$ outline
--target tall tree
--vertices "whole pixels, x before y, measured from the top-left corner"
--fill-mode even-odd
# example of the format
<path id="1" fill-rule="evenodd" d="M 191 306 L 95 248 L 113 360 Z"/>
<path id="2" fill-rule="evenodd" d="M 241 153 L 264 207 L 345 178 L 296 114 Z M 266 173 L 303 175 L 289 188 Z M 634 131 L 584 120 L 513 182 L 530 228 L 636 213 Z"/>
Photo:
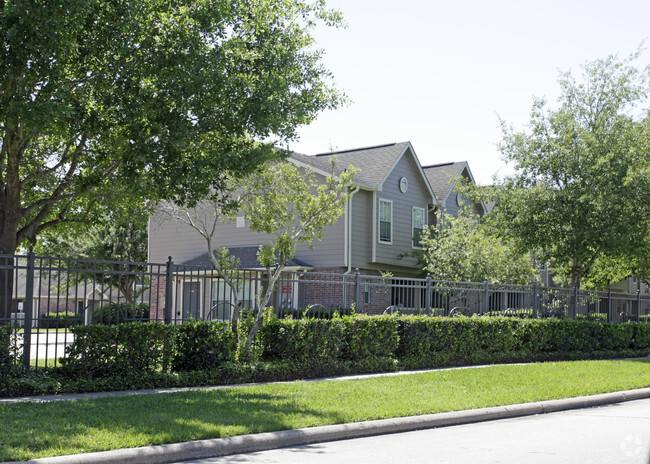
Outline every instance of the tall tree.
<path id="1" fill-rule="evenodd" d="M 343 98 L 330 85 L 329 74 L 320 63 L 321 51 L 315 50 L 311 31 L 318 22 L 337 27 L 342 22 L 339 13 L 327 10 L 323 0 L 121 0 L 113 3 L 102 0 L 72 0 L 64 2 L 28 0 L 3 0 L 0 9 L 0 254 L 12 254 L 20 243 L 33 239 L 42 231 L 59 223 L 89 220 L 99 204 L 120 203 L 131 197 L 173 198 L 188 205 L 224 187 L 224 172 L 243 175 L 276 154 L 270 143 L 262 144 L 254 140 L 284 141 L 294 138 L 297 126 L 310 122 L 320 110 L 337 106 Z M 8 315 L 7 303 L 11 288 L 0 287 L 0 320 Z"/>
<path id="2" fill-rule="evenodd" d="M 650 115 L 647 105 L 650 69 L 639 70 L 633 65 L 636 55 L 622 61 L 613 56 L 584 65 L 583 81 L 579 82 L 569 73 L 562 74 L 559 81 L 562 92 L 557 109 L 549 109 L 544 100 L 536 100 L 533 105 L 528 130 L 517 131 L 502 121 L 503 139 L 499 146 L 505 160 L 514 164 L 515 173 L 483 193 L 497 201 L 490 219 L 497 222 L 503 231 L 516 239 L 523 249 L 536 250 L 560 272 L 564 270 L 572 285 L 580 286 L 583 278 L 593 272 L 597 263 L 614 263 L 609 257 L 630 256 L 647 249 L 650 233 Z"/>

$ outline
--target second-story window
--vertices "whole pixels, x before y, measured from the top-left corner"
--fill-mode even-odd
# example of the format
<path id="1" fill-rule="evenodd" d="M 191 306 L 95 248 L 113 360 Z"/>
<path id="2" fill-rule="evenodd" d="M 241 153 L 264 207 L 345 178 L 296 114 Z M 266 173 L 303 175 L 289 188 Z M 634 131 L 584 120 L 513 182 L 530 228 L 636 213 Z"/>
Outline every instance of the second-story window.
<path id="1" fill-rule="evenodd" d="M 392 243 L 392 201 L 379 199 L 379 241 L 385 243 Z"/>
<path id="2" fill-rule="evenodd" d="M 424 208 L 417 207 L 413 207 L 412 212 L 412 234 L 413 238 L 412 245 L 415 248 L 421 248 L 422 246 L 420 242 L 421 236 L 424 230 L 425 224 L 425 212 Z"/>

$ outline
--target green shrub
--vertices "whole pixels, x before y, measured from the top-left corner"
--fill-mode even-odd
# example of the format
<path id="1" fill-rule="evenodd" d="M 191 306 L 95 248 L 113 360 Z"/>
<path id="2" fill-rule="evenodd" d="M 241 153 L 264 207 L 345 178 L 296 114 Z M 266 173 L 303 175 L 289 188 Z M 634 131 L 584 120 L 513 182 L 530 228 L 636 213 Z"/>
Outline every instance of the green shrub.
<path id="1" fill-rule="evenodd" d="M 265 324 L 260 332 L 260 341 L 262 348 L 262 360 L 280 360 L 311 361 L 316 360 L 320 362 L 334 361 L 339 358 L 343 344 L 343 326 L 339 317 L 331 320 L 309 319 L 274 319 Z"/>
<path id="2" fill-rule="evenodd" d="M 110 303 L 98 309 L 93 310 L 92 317 L 93 324 L 97 324 L 112 325 L 131 322 L 145 322 L 150 320 L 150 308 L 148 303 Z"/>
<path id="3" fill-rule="evenodd" d="M 354 314 L 355 312 L 354 308 L 346 307 L 339 307 L 325 308 L 318 305 L 312 305 L 314 306 L 303 308 L 280 308 L 278 311 L 277 318 L 282 319 L 288 318 L 299 319 L 307 318 L 324 319 L 331 319 L 336 316 L 349 316 Z"/>
<path id="4" fill-rule="evenodd" d="M 233 361 L 235 352 L 235 337 L 228 324 L 221 322 L 196 321 L 185 323 L 177 328 L 175 343 L 175 349 L 172 361 L 172 370 L 177 372 L 182 371 L 205 370 L 218 368 L 225 362 Z"/>
<path id="5" fill-rule="evenodd" d="M 7 372 L 15 362 L 15 350 L 12 350 L 13 330 L 10 325 L 0 325 L 0 373 Z"/>
<path id="6" fill-rule="evenodd" d="M 82 315 L 74 312 L 49 312 L 40 316 L 40 328 L 66 328 L 82 324 Z"/>
<path id="7" fill-rule="evenodd" d="M 135 322 L 116 325 L 100 325 L 78 326 L 71 329 L 75 336 L 73 343 L 66 348 L 66 357 L 60 360 L 64 368 L 77 374 L 99 376 L 121 375 L 135 371 L 146 372 L 166 368 L 174 348 L 174 337 L 178 329 L 176 325 L 167 325 L 158 322 L 142 323 Z"/>
<path id="8" fill-rule="evenodd" d="M 397 350 L 399 339 L 397 328 L 398 328 L 398 318 L 390 316 L 376 316 L 358 315 L 350 317 L 344 317 L 340 319 L 343 326 L 343 349 L 341 354 L 343 359 L 360 362 L 369 358 L 392 358 Z"/>

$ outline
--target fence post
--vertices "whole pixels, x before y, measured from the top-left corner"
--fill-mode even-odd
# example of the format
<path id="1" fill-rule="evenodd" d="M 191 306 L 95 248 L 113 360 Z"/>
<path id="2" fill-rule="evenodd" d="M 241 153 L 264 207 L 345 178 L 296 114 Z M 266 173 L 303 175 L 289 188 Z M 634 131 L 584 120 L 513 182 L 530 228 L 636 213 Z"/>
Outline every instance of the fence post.
<path id="1" fill-rule="evenodd" d="M 356 268 L 355 271 L 355 289 L 354 298 L 355 308 L 358 313 L 359 310 L 360 297 L 361 289 L 361 276 L 360 272 L 358 268 Z"/>
<path id="2" fill-rule="evenodd" d="M 164 320 L 165 324 L 170 324 L 172 320 L 172 309 L 173 291 L 172 274 L 173 263 L 172 258 L 170 255 L 166 264 L 166 276 L 165 297 Z"/>
<path id="3" fill-rule="evenodd" d="M 431 315 L 432 311 L 432 280 L 430 275 L 428 272 L 426 279 L 426 290 L 425 301 L 426 311 L 427 315 Z"/>
<path id="4" fill-rule="evenodd" d="M 489 283 L 486 277 L 484 284 L 484 313 L 488 313 L 489 311 Z"/>
<path id="5" fill-rule="evenodd" d="M 613 321 L 612 314 L 612 294 L 611 287 L 608 288 L 607 301 L 607 319 L 608 323 Z"/>
<path id="6" fill-rule="evenodd" d="M 637 289 L 637 296 L 636 315 L 636 322 L 640 321 L 639 320 L 639 318 L 641 303 L 641 293 L 640 289 Z"/>
<path id="7" fill-rule="evenodd" d="M 533 319 L 537 319 L 537 314 L 538 308 L 537 301 L 538 285 L 536 280 L 533 285 L 533 300 L 532 308 L 533 312 L 532 315 Z"/>
<path id="8" fill-rule="evenodd" d="M 24 322 L 23 347 L 23 364 L 26 370 L 30 369 L 31 335 L 33 320 L 33 291 L 35 262 L 35 256 L 33 252 L 33 248 L 30 247 L 27 257 L 26 285 L 25 292 L 25 296 L 24 311 L 25 315 Z M 14 268 L 18 273 L 18 265 Z M 9 297 L 11 302 L 11 294 Z"/>
<path id="9" fill-rule="evenodd" d="M 572 314 L 572 318 L 575 319 L 577 315 L 578 309 L 578 298 L 579 292 L 577 284 L 575 287 L 574 285 L 574 293 Z"/>

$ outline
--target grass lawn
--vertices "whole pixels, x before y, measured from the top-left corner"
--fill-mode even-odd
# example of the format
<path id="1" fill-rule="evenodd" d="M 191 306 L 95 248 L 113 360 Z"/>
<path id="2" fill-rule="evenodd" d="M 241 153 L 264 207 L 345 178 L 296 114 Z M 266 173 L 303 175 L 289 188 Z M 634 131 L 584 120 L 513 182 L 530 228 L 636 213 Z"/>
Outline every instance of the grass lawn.
<path id="1" fill-rule="evenodd" d="M 416 415 L 589 395 L 650 386 L 650 359 L 639 360 L 562 362 L 499 366 L 471 369 L 449 370 L 418 374 L 340 381 L 296 382 L 218 390 L 107 398 L 69 402 L 0 404 L 0 461 L 17 460 L 193 440 L 359 421 Z"/>

